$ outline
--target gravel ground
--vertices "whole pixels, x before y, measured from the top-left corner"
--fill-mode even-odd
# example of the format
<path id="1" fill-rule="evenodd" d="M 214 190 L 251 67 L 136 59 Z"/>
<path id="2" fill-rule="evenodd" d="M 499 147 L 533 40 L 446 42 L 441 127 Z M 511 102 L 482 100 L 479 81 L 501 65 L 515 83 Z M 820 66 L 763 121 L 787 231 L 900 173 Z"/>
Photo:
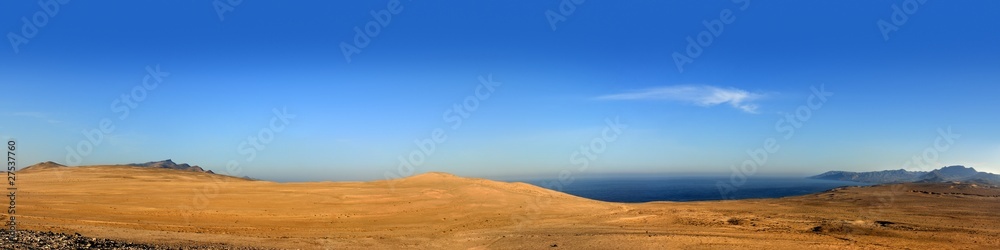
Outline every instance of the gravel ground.
<path id="1" fill-rule="evenodd" d="M 129 250 L 211 250 L 255 250 L 260 248 L 237 247 L 221 245 L 189 246 L 164 245 L 135 243 L 122 241 L 86 237 L 79 234 L 68 234 L 48 232 L 29 231 L 19 230 L 15 239 L 8 231 L 0 231 L 0 249 L 6 250 L 10 249 L 15 250 L 58 249 L 100 249 Z"/>

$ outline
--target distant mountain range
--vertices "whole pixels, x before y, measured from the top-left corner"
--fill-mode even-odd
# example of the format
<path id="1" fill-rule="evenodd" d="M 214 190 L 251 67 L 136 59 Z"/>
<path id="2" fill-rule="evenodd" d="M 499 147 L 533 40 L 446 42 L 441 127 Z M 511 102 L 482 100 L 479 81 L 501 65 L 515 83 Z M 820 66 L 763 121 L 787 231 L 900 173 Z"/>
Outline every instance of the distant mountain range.
<path id="1" fill-rule="evenodd" d="M 116 166 L 148 167 L 151 168 L 162 168 L 186 171 L 199 172 L 215 174 L 212 170 L 205 170 L 198 166 L 194 166 L 187 164 L 177 164 L 168 158 L 167 160 L 142 163 L 137 163 L 117 165 Z M 36 170 L 41 169 L 56 168 L 67 167 L 67 166 L 57 163 L 50 161 L 39 163 L 25 168 L 22 170 Z"/>
<path id="2" fill-rule="evenodd" d="M 984 172 L 978 172 L 974 168 L 957 165 L 955 166 L 949 166 L 927 172 L 928 171 L 887 170 L 883 171 L 865 172 L 830 171 L 816 176 L 808 177 L 814 179 L 836 180 L 883 184 L 886 183 L 923 182 L 958 182 L 977 183 L 995 185 L 1000 185 L 1000 175 Z"/>
<path id="3" fill-rule="evenodd" d="M 206 170 L 196 165 L 190 165 L 185 163 L 179 164 L 175 163 L 170 159 L 143 163 L 137 163 L 113 165 L 110 166 L 127 166 L 136 167 L 157 168 L 161 168 L 185 171 L 199 172 L 213 174 L 217 174 L 210 170 Z M 27 167 L 21 170 L 36 170 L 67 167 L 67 166 L 51 161 L 41 162 Z M 248 176 L 244 176 L 239 178 L 250 180 L 260 180 Z"/>

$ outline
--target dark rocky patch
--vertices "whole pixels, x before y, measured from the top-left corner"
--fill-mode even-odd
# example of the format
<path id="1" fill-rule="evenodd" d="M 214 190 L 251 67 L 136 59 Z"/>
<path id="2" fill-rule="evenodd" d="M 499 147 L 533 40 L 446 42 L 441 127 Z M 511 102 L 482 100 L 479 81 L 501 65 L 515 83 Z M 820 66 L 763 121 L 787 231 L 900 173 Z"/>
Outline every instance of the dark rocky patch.
<path id="1" fill-rule="evenodd" d="M 191 246 L 182 246 L 155 244 L 147 244 L 107 239 L 102 239 L 86 237 L 77 233 L 71 234 L 18 230 L 15 238 L 9 231 L 4 230 L 0 232 L 0 248 L 7 250 L 63 249 L 95 249 L 126 250 L 206 250 L 210 249 L 227 250 L 255 250 L 264 248 L 241 247 L 218 244 Z"/>

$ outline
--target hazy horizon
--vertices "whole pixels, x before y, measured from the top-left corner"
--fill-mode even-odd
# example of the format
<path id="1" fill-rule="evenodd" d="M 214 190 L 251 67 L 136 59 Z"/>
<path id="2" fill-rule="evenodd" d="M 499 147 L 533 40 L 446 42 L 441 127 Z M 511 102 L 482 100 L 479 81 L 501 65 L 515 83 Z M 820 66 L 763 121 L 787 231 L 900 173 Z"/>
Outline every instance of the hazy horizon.
<path id="1" fill-rule="evenodd" d="M 122 164 L 172 159 L 226 174 L 282 181 L 371 180 L 435 171 L 465 176 L 582 176 L 605 173 L 728 174 L 741 171 L 750 176 L 808 176 L 830 171 L 927 170 L 949 165 L 962 165 L 1000 174 L 1000 105 L 995 105 L 1000 54 L 992 11 L 1000 2 L 929 2 L 890 33 L 881 32 L 877 21 L 891 19 L 893 3 L 856 1 L 849 4 L 788 1 L 736 1 L 710 2 L 584 2 L 555 24 L 545 12 L 558 7 L 558 2 L 534 2 L 511 6 L 500 1 L 458 2 L 403 1 L 386 19 L 387 1 L 280 3 L 246 1 L 221 14 L 208 3 L 147 2 L 125 10 L 112 3 L 74 1 L 64 5 L 26 42 L 12 42 L 0 49 L 0 82 L 8 93 L 0 104 L 0 137 L 17 139 L 23 164 L 51 161 L 69 165 Z M 4 32 L 22 34 L 22 18 L 40 10 L 37 2 L 13 2 L 1 11 Z M 380 26 L 377 35 L 358 40 L 356 31 L 374 22 Z M 712 35 L 706 46 L 691 46 L 701 33 Z M 719 20 L 727 9 L 732 19 Z"/>
<path id="2" fill-rule="evenodd" d="M 629 179 L 648 179 L 681 178 L 705 179 L 710 178 L 731 178 L 733 173 L 729 172 L 615 172 L 607 170 L 571 174 L 569 177 L 576 179 L 599 179 L 603 178 L 616 179 L 624 178 Z M 483 178 L 494 180 L 503 181 L 548 180 L 555 180 L 560 178 L 560 172 L 528 172 L 524 173 L 508 173 L 497 175 L 460 175 L 460 177 Z M 289 179 L 273 178 L 266 176 L 245 176 L 255 179 L 278 182 L 312 182 L 335 181 L 363 181 L 384 180 L 384 177 L 380 178 L 357 179 L 343 178 L 326 179 L 320 178 L 308 178 L 304 179 L 294 178 Z M 832 169 L 814 173 L 773 173 L 753 174 L 752 178 L 807 178 L 831 171 L 847 171 L 838 169 Z M 192 166 L 198 166 L 217 173 L 240 177 L 244 176 L 228 174 L 224 167 L 202 166 L 194 163 L 173 161 L 177 164 L 188 164 Z M 71 167 L 108 166 L 125 165 L 147 163 L 145 162 L 102 163 L 88 165 L 70 166 Z M 926 169 L 907 169 L 911 171 L 926 171 L 954 165 L 944 165 Z M 453 174 L 449 172 L 435 171 L 416 171 L 411 176 L 435 172 Z M 854 172 L 872 172 L 894 170 L 898 169 L 874 169 L 870 170 L 860 170 Z M 979 169 L 974 166 L 965 166 L 981 172 L 996 173 Z M 51 161 L 58 164 L 62 163 Z M 25 166 L 30 166 L 38 163 Z"/>

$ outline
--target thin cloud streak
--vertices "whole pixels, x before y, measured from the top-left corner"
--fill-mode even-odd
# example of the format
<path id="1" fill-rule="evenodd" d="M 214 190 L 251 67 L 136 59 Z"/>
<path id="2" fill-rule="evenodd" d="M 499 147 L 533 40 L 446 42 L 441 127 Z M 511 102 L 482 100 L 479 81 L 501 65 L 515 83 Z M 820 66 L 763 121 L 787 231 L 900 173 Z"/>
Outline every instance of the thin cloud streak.
<path id="1" fill-rule="evenodd" d="M 750 102 L 760 99 L 764 95 L 734 88 L 726 88 L 703 85 L 678 85 L 676 86 L 667 86 L 623 93 L 600 96 L 595 99 L 601 100 L 660 100 L 679 101 L 705 107 L 709 107 L 727 103 L 733 107 L 752 114 L 756 114 L 759 106 Z"/>
<path id="2" fill-rule="evenodd" d="M 55 119 L 53 119 L 49 118 L 49 115 L 45 113 L 39 112 L 14 112 L 9 114 L 9 116 L 18 117 L 26 117 L 44 120 L 51 124 L 55 124 L 63 122 Z"/>

